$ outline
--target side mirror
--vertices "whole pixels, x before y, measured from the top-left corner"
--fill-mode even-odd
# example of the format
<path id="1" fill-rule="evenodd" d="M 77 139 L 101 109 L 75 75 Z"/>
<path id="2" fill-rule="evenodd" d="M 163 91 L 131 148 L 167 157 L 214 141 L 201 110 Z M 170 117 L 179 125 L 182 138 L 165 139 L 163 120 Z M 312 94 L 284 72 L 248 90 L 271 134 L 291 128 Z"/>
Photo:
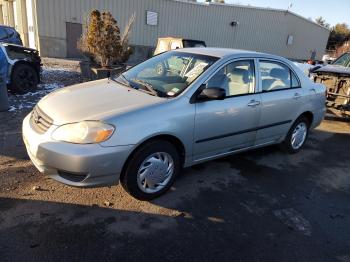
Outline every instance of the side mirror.
<path id="1" fill-rule="evenodd" d="M 210 88 L 205 88 L 198 94 L 197 99 L 197 100 L 201 101 L 212 100 L 223 100 L 226 96 L 226 91 L 222 88 L 208 87 Z"/>

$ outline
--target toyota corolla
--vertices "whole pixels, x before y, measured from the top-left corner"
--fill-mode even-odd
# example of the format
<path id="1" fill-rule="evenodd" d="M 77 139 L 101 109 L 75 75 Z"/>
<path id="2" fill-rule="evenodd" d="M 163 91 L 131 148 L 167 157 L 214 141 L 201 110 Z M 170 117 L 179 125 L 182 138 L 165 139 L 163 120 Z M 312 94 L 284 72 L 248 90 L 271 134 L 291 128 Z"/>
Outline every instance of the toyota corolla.
<path id="1" fill-rule="evenodd" d="M 213 48 L 192 48 L 174 50 L 156 56 L 130 69 L 118 76 L 59 89 L 43 98 L 23 121 L 23 137 L 29 156 L 36 167 L 57 181 L 73 186 L 84 187 L 108 185 L 120 182 L 127 192 L 139 199 L 148 200 L 157 197 L 169 189 L 182 168 L 231 154 L 273 144 L 280 144 L 284 151 L 291 153 L 297 153 L 304 145 L 310 129 L 319 125 L 325 115 L 325 86 L 311 82 L 291 61 L 278 56 L 248 51 Z"/>

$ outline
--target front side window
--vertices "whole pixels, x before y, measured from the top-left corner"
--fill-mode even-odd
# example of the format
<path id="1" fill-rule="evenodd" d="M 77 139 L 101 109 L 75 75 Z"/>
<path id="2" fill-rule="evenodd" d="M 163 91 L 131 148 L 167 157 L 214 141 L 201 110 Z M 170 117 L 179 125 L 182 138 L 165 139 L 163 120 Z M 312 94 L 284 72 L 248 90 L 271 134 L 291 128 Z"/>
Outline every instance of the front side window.
<path id="1" fill-rule="evenodd" d="M 299 87 L 300 86 L 299 82 L 297 78 L 290 68 L 282 64 L 277 62 L 267 61 L 260 61 L 259 65 L 262 84 L 262 92 L 267 92 L 286 89 Z"/>
<path id="2" fill-rule="evenodd" d="M 231 63 L 225 66 L 221 69 L 212 77 L 210 79 L 207 84 L 207 87 L 212 88 L 223 88 L 226 92 L 226 97 L 254 93 L 255 82 L 254 67 L 254 60 L 239 60 Z"/>
<path id="3" fill-rule="evenodd" d="M 196 79 L 212 65 L 219 58 L 204 55 L 182 52 L 169 51 L 154 57 L 130 69 L 118 77 L 114 78 L 115 81 L 123 83 L 127 83 L 130 87 L 155 95 L 167 97 L 173 97 L 178 95 L 184 90 Z"/>

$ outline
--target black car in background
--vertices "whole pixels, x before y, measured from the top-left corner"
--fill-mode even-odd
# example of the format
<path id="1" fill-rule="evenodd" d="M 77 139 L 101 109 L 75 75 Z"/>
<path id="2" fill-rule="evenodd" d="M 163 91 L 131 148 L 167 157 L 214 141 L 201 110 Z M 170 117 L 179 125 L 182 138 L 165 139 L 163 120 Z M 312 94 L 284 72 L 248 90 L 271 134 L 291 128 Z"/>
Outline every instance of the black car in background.
<path id="1" fill-rule="evenodd" d="M 19 45 L 23 45 L 20 35 L 13 27 L 6 26 L 4 25 L 0 25 L 0 42 L 9 43 Z"/>

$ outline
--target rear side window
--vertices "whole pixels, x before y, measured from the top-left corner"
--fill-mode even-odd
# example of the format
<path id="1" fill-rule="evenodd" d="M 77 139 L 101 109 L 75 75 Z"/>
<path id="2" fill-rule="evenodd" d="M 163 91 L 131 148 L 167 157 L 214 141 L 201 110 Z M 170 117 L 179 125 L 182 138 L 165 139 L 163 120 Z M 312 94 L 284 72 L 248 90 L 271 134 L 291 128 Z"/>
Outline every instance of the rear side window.
<path id="1" fill-rule="evenodd" d="M 282 64 L 277 62 L 267 61 L 260 61 L 259 65 L 262 84 L 262 92 L 267 92 L 287 89 L 300 87 L 299 81 L 295 75 L 290 68 Z"/>

